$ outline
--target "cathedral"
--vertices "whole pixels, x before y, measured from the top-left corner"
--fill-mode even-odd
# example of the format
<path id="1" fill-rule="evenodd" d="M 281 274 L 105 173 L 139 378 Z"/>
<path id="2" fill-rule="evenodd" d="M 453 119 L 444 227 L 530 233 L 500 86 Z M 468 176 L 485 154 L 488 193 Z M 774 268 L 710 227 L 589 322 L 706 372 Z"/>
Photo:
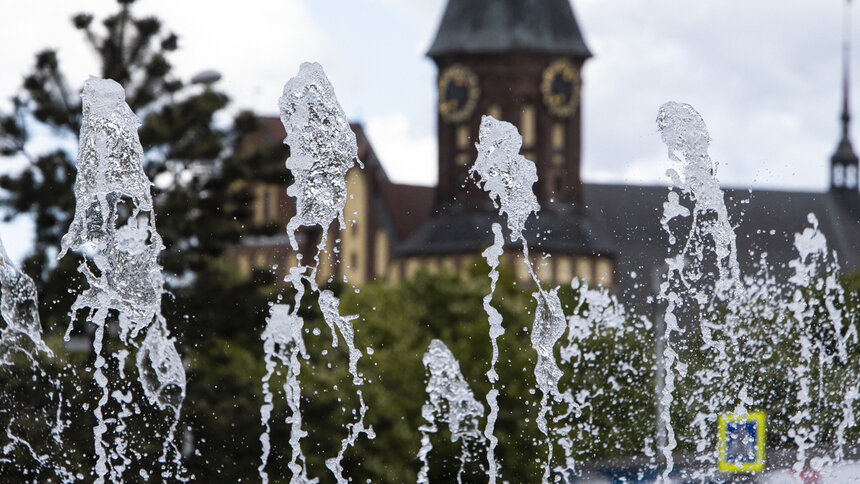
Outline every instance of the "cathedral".
<path id="1" fill-rule="evenodd" d="M 437 65 L 438 185 L 432 188 L 391 183 L 359 123 L 353 125 L 364 170 L 354 168 L 347 177 L 349 195 L 344 213 L 348 224 L 328 236 L 329 246 L 321 263 L 320 278 L 344 278 L 356 285 L 379 279 L 398 281 L 422 269 L 455 271 L 478 262 L 482 251 L 492 243 L 491 223 L 502 221 L 487 195 L 469 177 L 468 171 L 478 155 L 475 148 L 481 116 L 486 114 L 515 124 L 524 139 L 521 154 L 536 164 L 539 180 L 534 189 L 542 210 L 530 218 L 525 232 L 539 279 L 548 283 L 567 284 L 576 276 L 592 284 L 612 287 L 617 293 L 643 302 L 657 291 L 670 243 L 659 222 L 668 187 L 585 183 L 581 179 L 582 116 L 580 99 L 588 81 L 581 76 L 584 62 L 595 62 L 579 27 L 569 0 L 449 0 L 428 55 Z M 821 170 L 830 169 L 830 188 L 823 193 L 750 189 L 746 187 L 725 188 L 726 200 L 737 233 L 739 254 L 742 260 L 757 260 L 752 254 L 767 253 L 771 265 L 782 265 L 795 257 L 792 235 L 806 227 L 808 213 L 816 213 L 821 228 L 845 271 L 860 271 L 860 195 L 858 191 L 858 159 L 849 140 L 848 84 L 846 75 L 841 139 L 829 162 L 822 155 Z M 240 269 L 289 267 L 290 250 L 285 236 L 247 237 L 229 253 Z M 293 212 L 283 184 L 255 184 L 254 224 L 276 223 L 283 227 Z M 248 150 L 265 149 L 285 137 L 279 118 L 262 118 L 262 129 L 246 142 Z M 509 242 L 505 255 L 521 280 L 529 278 L 520 247 Z M 306 251 L 311 255 L 319 236 L 319 227 L 302 232 Z"/>

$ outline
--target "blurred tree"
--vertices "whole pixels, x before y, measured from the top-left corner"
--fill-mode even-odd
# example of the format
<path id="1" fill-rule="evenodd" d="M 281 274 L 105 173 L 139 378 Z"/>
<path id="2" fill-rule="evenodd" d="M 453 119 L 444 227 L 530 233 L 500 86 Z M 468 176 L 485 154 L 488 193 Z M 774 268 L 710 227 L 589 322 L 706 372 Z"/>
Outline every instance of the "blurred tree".
<path id="1" fill-rule="evenodd" d="M 260 425 L 261 334 L 268 301 L 273 300 L 274 277 L 259 270 L 249 279 L 240 277 L 221 256 L 224 249 L 251 228 L 247 207 L 252 194 L 235 180 L 289 181 L 289 174 L 277 164 L 288 156 L 284 148 L 243 149 L 242 140 L 259 126 L 254 115 L 242 112 L 229 123 L 216 123 L 216 116 L 226 108 L 229 99 L 210 85 L 187 85 L 173 75 L 168 56 L 179 47 L 177 35 L 163 32 L 158 19 L 135 17 L 130 0 L 119 0 L 119 10 L 95 28 L 91 14 L 72 18 L 101 63 L 101 75 L 124 84 L 129 104 L 142 120 L 140 135 L 147 157 L 147 171 L 155 182 L 157 223 L 167 248 L 162 259 L 171 296 L 165 300 L 165 313 L 187 362 L 189 382 L 180 430 L 189 429 L 186 465 L 199 481 L 238 482 L 257 477 Z M 375 348 L 361 362 L 369 414 L 378 437 L 347 452 L 345 464 L 354 481 L 412 482 L 418 470 L 417 454 L 426 374 L 420 359 L 433 338 L 442 339 L 455 355 L 478 401 L 484 402 L 490 348 L 487 319 L 480 301 L 489 289 L 485 266 L 478 262 L 473 270 L 457 274 L 424 272 L 399 284 L 376 282 L 343 294 L 343 312 L 362 316 L 356 323 L 356 346 Z M 35 223 L 34 249 L 25 262 L 25 270 L 39 283 L 41 310 L 51 345 L 58 349 L 72 300 L 81 283 L 73 256 L 53 261 L 73 211 L 74 155 L 68 148 L 77 137 L 81 121 L 80 99 L 63 74 L 56 51 L 37 53 L 34 70 L 26 78 L 9 114 L 0 116 L 0 155 L 27 161 L 20 171 L 0 177 L 8 217 L 31 216 Z M 652 334 L 648 325 L 631 319 L 623 328 L 597 327 L 572 343 L 582 358 L 563 365 L 562 387 L 588 403 L 562 423 L 572 425 L 573 455 L 579 461 L 640 454 L 649 447 L 654 427 Z M 503 478 L 512 482 L 536 482 L 546 448 L 534 422 L 540 394 L 534 391 L 535 356 L 529 340 L 535 305 L 528 288 L 516 284 L 509 268 L 504 271 L 492 304 L 502 313 L 506 334 L 499 339 L 500 413 L 496 429 Z M 57 418 L 46 410 L 62 400 L 66 428 L 61 445 L 34 423 L 4 421 L 13 432 L 32 433 L 36 456 L 18 445 L 10 459 L 39 470 L 38 455 L 60 455 L 72 472 L 88 472 L 92 416 L 85 403 L 93 396 L 91 375 L 84 370 L 91 355 L 72 354 L 53 359 L 38 376 L 23 364 L 3 373 L 1 394 L 17 407 L 37 410 L 22 413 L 43 422 Z M 307 437 L 303 443 L 314 476 L 331 481 L 323 459 L 334 456 L 357 404 L 346 369 L 344 348 L 331 349 L 328 329 L 313 309 L 304 309 L 310 358 L 301 374 Z M 737 380 L 757 382 L 761 399 L 780 409 L 771 438 L 783 440 L 794 408 L 778 406 L 798 389 L 788 373 L 747 365 Z M 289 477 L 286 412 L 281 398 L 273 415 L 271 474 L 274 480 Z M 434 482 L 450 482 L 456 478 L 458 447 L 442 429 L 430 457 Z M 770 353 L 769 368 L 786 369 L 796 366 L 798 347 L 788 339 Z M 56 135 L 58 149 L 32 154 L 29 144 L 38 124 Z M 694 446 L 694 404 L 678 417 L 683 448 Z M 590 307 L 575 303 L 580 292 L 564 287 L 560 293 L 568 315 L 588 313 Z M 695 402 L 702 390 L 692 382 L 680 382 L 679 401 Z M 60 390 L 36 393 L 31 381 L 49 381 L 49 377 L 65 383 Z M 467 480 L 484 482 L 483 460 L 467 465 Z M 709 368 L 714 357 L 696 353 L 691 373 Z M 757 319 L 749 331 L 762 331 L 754 341 L 768 342 L 767 326 Z M 133 438 L 144 440 L 158 424 L 129 432 Z M 701 348 L 702 341 L 690 337 L 689 351 Z M 555 446 L 554 463 L 562 462 L 561 447 Z M 15 476 L 29 481 L 33 473 Z"/>
<path id="2" fill-rule="evenodd" d="M 168 289 L 180 291 L 208 271 L 224 270 L 212 265 L 224 249 L 249 230 L 246 223 L 250 193 L 231 182 L 272 176 L 259 168 L 271 165 L 271 158 L 243 155 L 238 148 L 244 136 L 258 127 L 252 113 L 241 112 L 231 124 L 215 123 L 215 116 L 229 104 L 227 96 L 212 88 L 211 83 L 200 86 L 185 83 L 175 76 L 167 57 L 180 46 L 176 33 L 164 33 L 159 19 L 152 17 L 139 18 L 132 13 L 133 0 L 119 0 L 119 11 L 103 20 L 101 29 L 95 29 L 92 14 L 74 15 L 72 25 L 81 31 L 101 64 L 101 76 L 112 79 L 125 86 L 128 104 L 142 120 L 140 136 L 146 155 L 146 170 L 155 183 L 158 229 L 167 247 L 161 262 L 172 277 L 167 278 Z M 68 146 L 74 145 L 80 129 L 81 115 L 80 89 L 71 88 L 61 68 L 57 51 L 47 50 L 37 54 L 33 71 L 25 77 L 21 91 L 13 98 L 13 112 L 0 116 L 0 153 L 6 158 L 26 159 L 23 169 L 0 177 L 5 196 L 0 201 L 7 209 L 6 219 L 29 215 L 35 222 L 34 247 L 23 268 L 40 283 L 43 318 L 61 322 L 72 297 L 67 290 L 76 264 L 72 256 L 55 265 L 53 261 L 63 233 L 67 230 L 74 208 L 74 157 Z M 31 154 L 29 143 L 36 132 L 50 131 L 58 147 L 47 153 Z M 277 175 L 286 180 L 286 169 Z M 285 156 L 282 149 L 276 155 Z"/>
<path id="3" fill-rule="evenodd" d="M 179 46 L 179 36 L 164 29 L 156 17 L 138 17 L 133 11 L 133 0 L 118 0 L 118 10 L 97 23 L 91 14 L 76 14 L 71 22 L 91 48 L 99 64 L 101 77 L 113 79 L 125 87 L 127 103 L 143 122 L 139 132 L 146 158 L 144 169 L 154 182 L 157 226 L 166 248 L 160 259 L 167 276 L 163 311 L 185 357 L 191 362 L 188 391 L 182 427 L 193 426 L 196 440 L 219 448 L 212 458 L 221 461 L 233 441 L 224 410 L 231 398 L 259 400 L 251 385 L 259 342 L 267 302 L 274 288 L 274 276 L 257 272 L 252 279 L 238 277 L 233 267 L 222 259 L 223 251 L 242 235 L 253 231 L 248 206 L 252 196 L 247 185 L 235 180 L 289 180 L 282 163 L 286 156 L 286 147 L 241 148 L 247 134 L 257 129 L 257 118 L 250 112 L 240 112 L 231 120 L 223 113 L 229 99 L 209 82 L 198 85 L 178 79 L 168 58 Z M 84 79 L 70 81 L 63 73 L 59 52 L 47 49 L 35 55 L 35 65 L 12 100 L 12 112 L 0 114 L 0 155 L 12 166 L 24 165 L 0 177 L 6 219 L 29 216 L 35 224 L 34 246 L 22 268 L 37 281 L 43 326 L 54 349 L 60 351 L 69 309 L 83 282 L 77 270 L 79 258 L 72 254 L 55 262 L 62 235 L 66 232 L 74 212 L 75 148 L 82 120 L 80 89 Z M 95 394 L 89 393 L 91 375 L 86 371 L 95 355 L 67 358 L 59 351 L 58 359 L 45 364 L 47 374 L 63 381 L 67 415 L 74 429 L 65 431 L 69 449 L 92 449 L 91 417 L 84 410 Z M 213 382 L 228 372 L 234 384 L 213 392 Z M 32 140 L 54 139 L 54 149 L 34 151 Z M 88 329 L 79 317 L 75 325 L 75 334 Z M 201 462 L 203 477 L 212 470 L 207 461 Z M 7 384 L 18 387 L 11 372 Z M 75 462 L 74 452 L 66 452 L 70 462 Z M 256 404 L 238 407 L 245 413 Z M 224 361 L 239 364 L 222 368 Z"/>
<path id="4" fill-rule="evenodd" d="M 731 310 L 724 305 L 702 316 L 702 320 L 714 322 L 711 337 L 723 346 L 708 345 L 700 331 L 690 331 L 676 342 L 679 359 L 687 364 L 685 374 L 677 376 L 673 420 L 679 452 L 702 455 L 701 442 L 707 442 L 706 450 L 716 448 L 716 413 L 731 413 L 742 403 L 742 395 L 755 404 L 747 411 L 763 411 L 767 416 L 767 451 L 794 450 L 799 440 L 809 447 L 808 457 L 835 456 L 840 440 L 847 443 L 846 452 L 855 449 L 860 432 L 853 415 L 860 411 L 857 389 L 860 385 L 860 320 L 860 273 L 843 275 L 839 281 L 835 272 L 823 272 L 805 286 L 785 285 L 764 285 L 747 291 L 748 297 Z M 729 316 L 736 321 L 733 334 L 726 330 Z"/>
<path id="5" fill-rule="evenodd" d="M 433 339 L 441 339 L 458 359 L 463 374 L 478 401 L 488 410 L 485 398 L 490 388 L 485 374 L 489 369 L 490 354 L 489 325 L 481 300 L 490 291 L 486 264 L 477 259 L 470 269 L 456 273 L 420 271 L 415 277 L 396 283 L 380 281 L 364 285 L 360 291 L 344 291 L 341 308 L 344 314 L 357 314 L 355 343 L 365 354 L 358 366 L 367 383 L 362 387 L 368 407 L 367 420 L 377 434 L 373 441 L 362 437 L 346 455 L 344 465 L 354 482 L 415 482 L 419 467 L 420 427 L 426 423 L 421 415 L 427 375 L 421 359 Z M 652 439 L 654 427 L 652 332 L 646 322 L 625 316 L 620 326 L 612 326 L 589 304 L 580 304 L 582 291 L 563 286 L 559 293 L 566 315 L 586 316 L 594 310 L 594 325 L 580 336 L 567 332 L 557 346 L 556 357 L 564 373 L 559 390 L 570 390 L 583 404 L 578 412 L 552 426 L 570 425 L 574 461 L 581 463 L 611 457 L 640 455 Z M 517 284 L 512 268 L 503 266 L 492 304 L 501 312 L 505 334 L 499 338 L 499 415 L 494 434 L 500 439 L 496 454 L 501 463 L 502 480 L 510 482 L 539 482 L 548 447 L 535 422 L 541 396 L 534 379 L 536 356 L 529 338 L 534 319 L 533 286 Z M 321 477 L 321 482 L 334 482 L 323 461 L 337 453 L 344 425 L 353 421 L 358 404 L 345 363 L 348 357 L 343 347 L 331 348 L 329 330 L 319 317 L 307 318 L 305 340 L 310 357 L 301 370 L 303 427 L 308 433 L 302 445 L 314 477 Z M 432 437 L 430 482 L 457 482 L 460 444 L 451 442 L 447 425 L 438 421 L 440 431 Z M 286 443 L 285 407 L 281 396 L 272 418 L 274 447 L 270 462 L 271 475 L 288 476 L 289 448 Z M 486 482 L 485 446 L 477 445 L 476 459 L 465 466 L 464 482 Z M 563 360 L 560 347 L 574 348 L 583 358 Z M 553 464 L 562 465 L 565 461 L 561 447 L 555 443 Z M 567 406 L 555 405 L 553 416 L 562 414 Z"/>

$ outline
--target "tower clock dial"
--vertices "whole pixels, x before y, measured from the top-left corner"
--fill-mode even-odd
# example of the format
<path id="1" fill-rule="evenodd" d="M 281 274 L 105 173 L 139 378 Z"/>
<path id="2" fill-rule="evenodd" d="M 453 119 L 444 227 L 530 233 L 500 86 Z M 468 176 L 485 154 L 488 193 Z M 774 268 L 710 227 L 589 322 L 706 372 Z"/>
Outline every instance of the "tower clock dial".
<path id="1" fill-rule="evenodd" d="M 568 117 L 575 113 L 579 102 L 581 86 L 581 80 L 578 70 L 569 59 L 557 59 L 547 66 L 543 72 L 541 86 L 543 101 L 553 116 L 562 117 Z"/>
<path id="2" fill-rule="evenodd" d="M 446 121 L 452 123 L 462 122 L 469 118 L 476 106 L 480 94 L 477 75 L 463 65 L 455 64 L 444 70 L 440 76 L 438 83 L 439 93 L 439 111 L 442 118 Z"/>

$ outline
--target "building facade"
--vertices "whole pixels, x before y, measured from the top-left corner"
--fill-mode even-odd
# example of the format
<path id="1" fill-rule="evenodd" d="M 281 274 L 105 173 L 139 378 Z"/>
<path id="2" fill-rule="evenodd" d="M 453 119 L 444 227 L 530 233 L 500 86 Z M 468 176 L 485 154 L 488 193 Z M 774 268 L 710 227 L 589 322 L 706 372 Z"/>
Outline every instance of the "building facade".
<path id="1" fill-rule="evenodd" d="M 486 194 L 468 179 L 468 170 L 477 156 L 475 144 L 482 115 L 488 114 L 516 125 L 523 137 L 522 154 L 536 164 L 539 180 L 534 189 L 541 207 L 540 216 L 530 218 L 525 230 L 539 278 L 549 283 L 567 284 L 576 276 L 642 301 L 656 293 L 669 243 L 658 221 L 667 192 L 666 186 L 634 186 L 583 183 L 581 175 L 583 64 L 592 57 L 568 0 L 450 0 L 428 55 L 437 64 L 438 183 L 432 188 L 391 183 L 359 124 L 353 125 L 365 170 L 353 169 L 348 175 L 348 199 L 344 213 L 348 225 L 332 232 L 320 272 L 323 279 L 346 279 L 355 285 L 378 279 L 396 280 L 412 275 L 420 269 L 457 271 L 478 261 L 483 250 L 492 243 L 491 223 L 502 221 Z M 848 137 L 849 114 L 846 77 L 842 137 L 829 163 L 831 187 L 824 193 L 751 190 L 743 187 L 725 190 L 733 224 L 737 225 L 739 254 L 767 252 L 772 264 L 784 264 L 793 258 L 793 233 L 803 230 L 807 213 L 816 213 L 822 230 L 847 271 L 860 270 L 860 197 L 858 193 L 858 161 Z M 229 253 L 243 272 L 255 267 L 289 266 L 290 253 L 285 236 L 247 238 Z M 255 222 L 285 224 L 293 210 L 283 185 L 259 184 L 255 188 Z M 278 118 L 263 118 L 261 139 L 282 140 L 285 134 Z M 505 253 L 521 279 L 529 279 L 519 246 L 512 243 Z M 320 232 L 309 229 L 302 233 L 303 249 L 311 256 Z"/>

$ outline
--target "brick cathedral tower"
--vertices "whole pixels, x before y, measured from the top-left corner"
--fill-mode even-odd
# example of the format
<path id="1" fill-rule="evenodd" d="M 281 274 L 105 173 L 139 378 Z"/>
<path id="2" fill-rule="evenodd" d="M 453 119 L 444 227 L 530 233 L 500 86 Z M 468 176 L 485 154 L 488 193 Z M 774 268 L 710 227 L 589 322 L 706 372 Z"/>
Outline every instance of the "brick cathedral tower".
<path id="1" fill-rule="evenodd" d="M 434 41 L 428 53 L 438 66 L 438 113 L 439 181 L 437 192 L 437 208 L 442 211 L 459 206 L 485 203 L 486 196 L 468 183 L 462 188 L 470 166 L 476 158 L 475 144 L 482 114 L 488 114 L 516 125 L 523 137 L 523 155 L 536 163 L 540 180 L 535 191 L 541 206 L 548 208 L 577 203 L 581 198 L 580 162 L 581 146 L 581 113 L 582 65 L 591 55 L 584 41 L 568 0 L 450 0 Z"/>
<path id="2" fill-rule="evenodd" d="M 482 115 L 487 114 L 516 125 L 523 137 L 522 155 L 536 163 L 539 180 L 533 188 L 541 207 L 539 216 L 531 218 L 526 226 L 526 237 L 540 253 L 552 256 L 552 262 L 542 265 L 541 279 L 569 281 L 572 273 L 601 273 L 600 280 L 609 284 L 616 249 L 614 240 L 602 227 L 600 220 L 589 216 L 583 200 L 583 185 L 581 179 L 581 116 L 582 66 L 591 55 L 580 31 L 569 0 L 449 0 L 439 28 L 428 53 L 438 67 L 438 102 L 437 106 L 439 155 L 438 178 L 433 214 L 399 246 L 397 253 L 400 258 L 430 261 L 470 260 L 492 242 L 491 223 L 500 220 L 488 196 L 468 178 L 468 171 L 478 155 L 475 147 Z"/>

